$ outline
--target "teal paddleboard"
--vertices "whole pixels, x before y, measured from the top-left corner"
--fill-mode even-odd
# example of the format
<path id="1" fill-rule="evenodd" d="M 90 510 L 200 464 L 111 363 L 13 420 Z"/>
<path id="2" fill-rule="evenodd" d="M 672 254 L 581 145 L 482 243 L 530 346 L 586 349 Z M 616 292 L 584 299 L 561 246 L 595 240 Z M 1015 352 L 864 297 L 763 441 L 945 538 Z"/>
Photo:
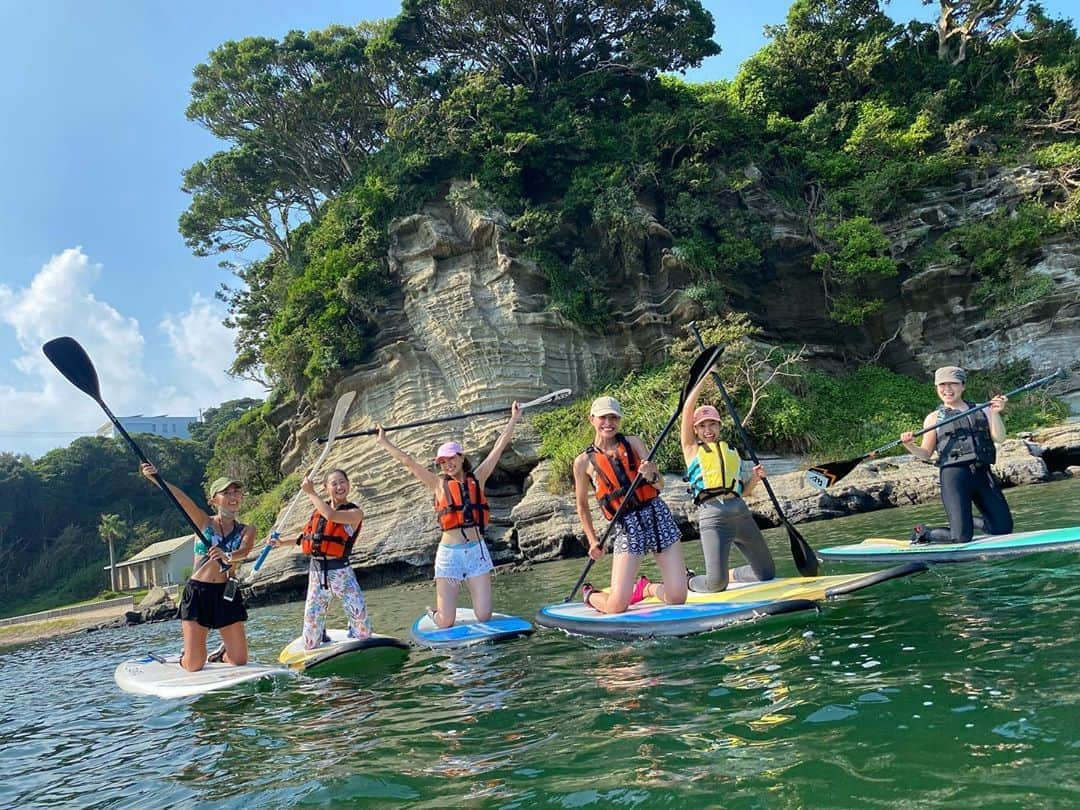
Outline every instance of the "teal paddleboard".
<path id="1" fill-rule="evenodd" d="M 875 564 L 886 562 L 915 561 L 931 563 L 950 563 L 1012 557 L 1040 552 L 1069 550 L 1080 551 L 1080 527 L 1061 528 L 1010 534 L 978 536 L 968 543 L 952 544 L 913 544 L 906 540 L 883 538 L 870 538 L 860 543 L 820 549 L 816 552 L 822 559 L 855 562 L 864 561 Z"/>
<path id="2" fill-rule="evenodd" d="M 495 613 L 486 621 L 479 621 L 472 610 L 468 608 L 457 608 L 455 625 L 448 628 L 439 628 L 428 614 L 416 620 L 411 629 L 412 638 L 420 645 L 436 648 L 467 646 L 480 643 L 502 641 L 532 634 L 535 630 L 531 623 L 518 617 Z"/>
<path id="3" fill-rule="evenodd" d="M 732 624 L 759 620 L 770 616 L 816 609 L 819 602 L 893 579 L 926 570 L 922 563 L 910 563 L 875 572 L 827 576 L 778 578 L 762 582 L 734 583 L 725 591 L 710 593 L 691 592 L 683 605 L 667 605 L 652 597 L 630 606 L 624 613 L 604 614 L 579 601 L 557 603 L 542 607 L 536 615 L 537 624 L 574 634 L 626 639 L 666 636 L 684 636 L 713 630 Z"/>

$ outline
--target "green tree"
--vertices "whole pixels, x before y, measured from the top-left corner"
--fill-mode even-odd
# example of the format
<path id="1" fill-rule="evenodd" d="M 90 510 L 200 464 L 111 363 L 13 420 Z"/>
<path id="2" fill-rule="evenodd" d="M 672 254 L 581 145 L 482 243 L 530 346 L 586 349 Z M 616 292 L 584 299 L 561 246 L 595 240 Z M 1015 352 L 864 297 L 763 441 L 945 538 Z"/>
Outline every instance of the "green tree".
<path id="1" fill-rule="evenodd" d="M 128 530 L 126 525 L 118 514 L 102 514 L 98 524 L 98 534 L 102 541 L 107 544 L 109 552 L 110 591 L 116 592 L 115 552 L 114 547 L 115 542 L 127 536 Z"/>
<path id="2" fill-rule="evenodd" d="M 190 433 L 193 440 L 212 448 L 221 432 L 231 423 L 249 410 L 262 404 L 262 400 L 251 398 L 242 398 L 225 401 L 219 406 L 208 408 L 201 413 L 201 420 L 190 425 Z"/>
<path id="3" fill-rule="evenodd" d="M 400 16 L 393 23 L 391 37 L 430 66 L 433 73 L 452 78 L 463 72 L 479 71 L 498 76 L 507 85 L 520 85 L 539 95 L 578 78 L 603 74 L 640 80 L 662 71 L 682 71 L 721 51 L 712 38 L 715 23 L 697 0 L 564 0 L 538 3 L 533 0 L 404 0 Z"/>

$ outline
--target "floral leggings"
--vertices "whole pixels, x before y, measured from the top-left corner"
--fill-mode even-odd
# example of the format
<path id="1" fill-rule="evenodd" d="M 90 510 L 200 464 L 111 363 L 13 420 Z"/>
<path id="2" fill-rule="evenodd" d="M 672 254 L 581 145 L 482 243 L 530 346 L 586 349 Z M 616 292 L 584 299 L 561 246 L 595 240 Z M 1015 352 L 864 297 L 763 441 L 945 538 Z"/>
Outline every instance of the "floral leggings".
<path id="1" fill-rule="evenodd" d="M 349 637 L 360 639 L 369 637 L 372 633 L 370 619 L 367 614 L 365 598 L 351 567 L 347 564 L 339 568 L 332 568 L 324 573 L 327 587 L 323 588 L 324 572 L 321 560 L 311 558 L 309 569 L 309 584 L 304 614 L 303 635 L 305 649 L 313 649 L 323 642 L 326 612 L 333 595 L 340 598 L 349 623 Z"/>

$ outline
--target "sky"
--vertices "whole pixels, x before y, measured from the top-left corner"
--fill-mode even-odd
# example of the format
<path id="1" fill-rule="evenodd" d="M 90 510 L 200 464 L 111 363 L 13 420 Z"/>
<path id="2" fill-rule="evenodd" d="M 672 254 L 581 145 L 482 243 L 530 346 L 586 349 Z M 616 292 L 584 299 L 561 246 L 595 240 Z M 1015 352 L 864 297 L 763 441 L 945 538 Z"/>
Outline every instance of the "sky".
<path id="1" fill-rule="evenodd" d="M 40 353 L 42 343 L 67 334 L 83 343 L 98 372 L 103 400 L 116 415 L 149 414 L 191 415 L 229 399 L 266 395 L 260 386 L 225 374 L 234 357 L 233 335 L 221 322 L 227 313 L 213 293 L 235 279 L 212 258 L 196 258 L 181 240 L 176 222 L 190 200 L 180 189 L 183 170 L 223 147 L 207 131 L 185 118 L 193 67 L 223 42 L 251 36 L 281 37 L 287 32 L 396 16 L 401 5 L 395 0 L 186 0 L 180 4 L 158 0 L 43 0 L 33 3 L 0 0 L 0 30 L 8 31 L 0 63 L 0 253 L 0 450 L 35 456 L 94 430 L 106 420 L 99 406 L 64 380 Z M 764 43 L 763 26 L 782 22 L 790 3 L 764 0 L 753 3 L 707 0 L 723 52 L 687 75 L 694 81 L 729 78 Z M 931 18 L 932 11 L 915 0 L 899 0 L 888 7 L 894 19 Z M 1065 0 L 1050 0 L 1043 5 L 1052 16 L 1066 15 Z"/>

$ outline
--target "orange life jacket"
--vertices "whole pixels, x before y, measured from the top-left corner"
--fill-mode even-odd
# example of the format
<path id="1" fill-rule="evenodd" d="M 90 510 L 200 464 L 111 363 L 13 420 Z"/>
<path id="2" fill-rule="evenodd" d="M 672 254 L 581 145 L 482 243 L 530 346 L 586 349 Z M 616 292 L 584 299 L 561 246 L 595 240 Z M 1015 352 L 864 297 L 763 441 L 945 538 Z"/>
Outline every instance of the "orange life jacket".
<path id="1" fill-rule="evenodd" d="M 298 540 L 303 553 L 322 558 L 332 559 L 349 558 L 355 538 L 361 527 L 357 526 L 351 537 L 348 533 L 346 525 L 329 521 L 315 509 Z M 354 504 L 348 502 L 337 507 L 337 509 L 349 509 L 356 508 Z"/>
<path id="2" fill-rule="evenodd" d="M 654 486 L 643 481 L 636 487 L 633 493 L 627 494 L 640 466 L 640 461 L 627 439 L 621 434 L 616 434 L 616 457 L 613 458 L 592 445 L 586 450 L 590 464 L 595 472 L 594 481 L 595 493 L 603 514 L 609 521 L 613 518 L 625 497 L 632 501 L 627 504 L 627 510 L 635 511 L 660 494 Z"/>
<path id="3" fill-rule="evenodd" d="M 483 490 L 473 473 L 467 473 L 464 484 L 447 476 L 441 476 L 443 486 L 436 494 L 434 503 L 440 526 L 445 531 L 461 528 L 478 527 L 482 535 L 489 521 L 489 508 Z"/>

